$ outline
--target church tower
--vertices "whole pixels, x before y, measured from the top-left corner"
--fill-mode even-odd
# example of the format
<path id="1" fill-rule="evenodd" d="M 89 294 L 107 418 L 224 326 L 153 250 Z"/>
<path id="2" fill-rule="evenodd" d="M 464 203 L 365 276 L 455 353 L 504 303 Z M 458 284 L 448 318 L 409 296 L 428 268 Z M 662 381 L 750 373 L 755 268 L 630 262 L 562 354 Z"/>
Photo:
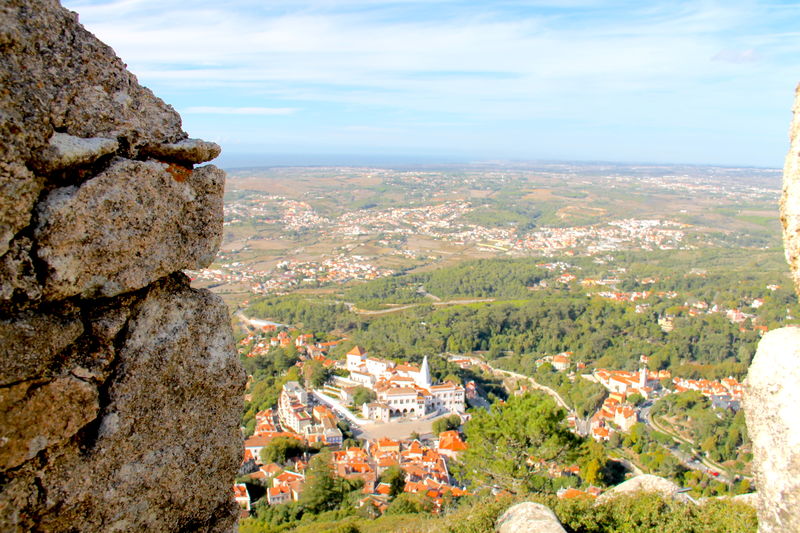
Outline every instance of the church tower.
<path id="1" fill-rule="evenodd" d="M 431 379 L 429 366 L 427 354 L 423 360 L 419 375 L 418 384 L 420 387 L 427 388 L 431 387 Z"/>
<path id="2" fill-rule="evenodd" d="M 649 359 L 646 355 L 641 355 L 640 358 L 639 382 L 639 386 L 642 390 L 647 384 L 647 364 Z"/>

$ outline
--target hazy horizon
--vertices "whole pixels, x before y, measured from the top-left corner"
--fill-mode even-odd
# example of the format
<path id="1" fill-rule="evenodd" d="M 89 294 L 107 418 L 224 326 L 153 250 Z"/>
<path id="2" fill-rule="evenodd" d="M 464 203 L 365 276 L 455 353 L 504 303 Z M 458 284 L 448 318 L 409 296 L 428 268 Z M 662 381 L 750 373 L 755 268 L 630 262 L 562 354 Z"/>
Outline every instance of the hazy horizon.
<path id="1" fill-rule="evenodd" d="M 787 131 L 800 65 L 800 9 L 793 3 L 657 1 L 511 0 L 478 3 L 466 0 L 276 0 L 272 2 L 201 0 L 188 4 L 171 0 L 65 0 L 65 6 L 78 12 L 82 23 L 115 50 L 142 82 L 180 112 L 189 135 L 221 143 L 227 157 L 261 153 L 292 154 L 356 154 L 455 159 L 652 161 L 685 164 L 780 167 L 788 147 Z"/>
<path id="2" fill-rule="evenodd" d="M 561 159 L 514 159 L 468 158 L 451 155 L 375 154 L 339 153 L 323 154 L 279 153 L 245 154 L 237 153 L 226 155 L 223 146 L 223 153 L 211 163 L 228 170 L 267 167 L 358 167 L 371 166 L 391 168 L 396 166 L 420 168 L 450 166 L 525 166 L 569 164 L 590 166 L 595 165 L 673 167 L 697 167 L 743 169 L 782 172 L 782 167 L 772 167 L 752 165 L 737 165 L 690 163 L 678 163 L 662 161 L 628 161 Z"/>

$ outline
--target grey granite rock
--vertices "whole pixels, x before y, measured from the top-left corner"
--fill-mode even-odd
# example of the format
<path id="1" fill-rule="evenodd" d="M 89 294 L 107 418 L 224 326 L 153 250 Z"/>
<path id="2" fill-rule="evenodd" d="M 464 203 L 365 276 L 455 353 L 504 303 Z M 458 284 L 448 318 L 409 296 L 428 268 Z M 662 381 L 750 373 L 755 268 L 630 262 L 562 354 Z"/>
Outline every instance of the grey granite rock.
<path id="1" fill-rule="evenodd" d="M 546 506 L 538 503 L 528 502 L 524 502 L 513 506 L 506 510 L 498 519 L 496 526 L 498 533 L 567 533 L 564 529 L 553 512 Z"/>
<path id="2" fill-rule="evenodd" d="M 38 178 L 20 162 L 4 161 L 0 160 L 0 257 L 8 251 L 11 241 L 18 232 L 30 224 L 31 214 L 35 204 L 44 186 L 44 180 Z"/>
<path id="3" fill-rule="evenodd" d="M 83 324 L 80 319 L 79 310 L 74 306 L 68 304 L 47 312 L 35 312 L 30 310 L 8 318 L 0 318 L 0 386 L 6 386 L 18 382 L 30 380 L 34 378 L 48 375 L 59 366 L 59 354 L 77 340 L 84 330 Z"/>
<path id="4" fill-rule="evenodd" d="M 220 153 L 216 144 L 186 139 L 177 112 L 137 83 L 111 49 L 80 26 L 76 17 L 53 0 L 10 0 L 0 3 L 0 480 L 0 531 L 231 531 L 237 516 L 231 488 L 243 450 L 238 426 L 245 378 L 234 349 L 226 305 L 208 292 L 192 290 L 180 269 L 203 267 L 212 261 L 221 240 L 224 173 L 213 166 L 191 167 Z"/>
<path id="5" fill-rule="evenodd" d="M 48 268 L 43 290 L 47 299 L 60 299 L 76 295 L 84 297 L 110 296 L 138 289 L 178 269 L 203 268 L 211 262 L 219 246 L 222 226 L 222 201 L 224 174 L 213 166 L 206 166 L 193 171 L 173 165 L 151 161 L 144 162 L 119 159 L 108 170 L 78 186 L 55 189 L 41 204 L 35 236 L 39 245 L 38 256 Z"/>
<path id="6" fill-rule="evenodd" d="M 612 499 L 618 496 L 627 495 L 638 492 L 657 493 L 665 498 L 674 499 L 681 501 L 687 501 L 686 496 L 677 492 L 681 487 L 675 483 L 662 477 L 649 474 L 642 474 L 634 477 L 610 489 L 598 497 L 597 502 L 599 504 Z"/>
<path id="7" fill-rule="evenodd" d="M 753 445 L 753 466 L 759 498 L 758 505 L 759 533 L 774 533 L 800 530 L 800 425 L 797 420 L 800 407 L 800 328 L 788 327 L 768 332 L 761 340 L 745 381 L 744 406 L 748 433 Z"/>
<path id="8" fill-rule="evenodd" d="M 780 206 L 780 215 L 783 228 L 783 237 L 785 254 L 790 267 L 796 290 L 800 295 L 800 84 L 797 85 L 793 110 L 793 117 L 789 131 L 790 147 L 785 160 L 783 179 L 783 191 Z"/>
<path id="9" fill-rule="evenodd" d="M 35 155 L 32 163 L 39 172 L 49 173 L 91 163 L 106 155 L 114 153 L 119 147 L 119 143 L 114 139 L 100 137 L 82 138 L 63 133 L 55 132 L 51 138 L 46 148 L 40 153 Z"/>
<path id="10" fill-rule="evenodd" d="M 176 143 L 150 144 L 143 147 L 140 151 L 140 155 L 151 157 L 162 160 L 176 162 L 190 165 L 209 161 L 215 158 L 220 154 L 221 150 L 220 146 L 215 143 L 196 139 L 186 139 Z"/>

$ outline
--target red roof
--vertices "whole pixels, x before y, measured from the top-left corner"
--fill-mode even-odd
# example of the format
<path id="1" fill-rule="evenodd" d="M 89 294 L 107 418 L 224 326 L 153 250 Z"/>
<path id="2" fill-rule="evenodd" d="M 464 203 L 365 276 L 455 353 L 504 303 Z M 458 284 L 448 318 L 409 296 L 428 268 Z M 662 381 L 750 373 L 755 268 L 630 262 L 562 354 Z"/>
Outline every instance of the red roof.
<path id="1" fill-rule="evenodd" d="M 572 488 L 569 488 L 559 495 L 559 498 L 564 499 L 571 499 L 575 498 L 584 497 L 594 498 L 596 496 L 587 492 Z"/>
<path id="2" fill-rule="evenodd" d="M 355 346 L 346 354 L 349 355 L 365 356 L 367 352 L 364 349 L 359 346 Z"/>

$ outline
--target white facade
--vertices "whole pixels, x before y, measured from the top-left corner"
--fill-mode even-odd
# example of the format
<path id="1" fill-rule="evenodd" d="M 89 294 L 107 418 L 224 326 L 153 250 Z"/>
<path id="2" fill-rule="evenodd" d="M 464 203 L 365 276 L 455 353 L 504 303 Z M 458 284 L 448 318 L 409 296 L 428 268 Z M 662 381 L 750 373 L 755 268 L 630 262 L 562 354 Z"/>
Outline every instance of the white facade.
<path id="1" fill-rule="evenodd" d="M 448 382 L 441 385 L 430 386 L 431 399 L 430 404 L 433 409 L 442 409 L 460 414 L 465 411 L 465 391 L 461 386 Z"/>
<path id="2" fill-rule="evenodd" d="M 362 406 L 362 416 L 368 419 L 388 422 L 390 418 L 390 407 L 384 403 L 374 402 L 372 403 L 364 403 Z"/>
<path id="3" fill-rule="evenodd" d="M 378 402 L 386 406 L 389 416 L 423 416 L 427 413 L 438 410 L 443 410 L 462 414 L 465 410 L 465 394 L 462 386 L 451 383 L 432 385 L 427 355 L 419 367 L 408 363 L 397 365 L 390 361 L 369 357 L 363 349 L 355 347 L 346 356 L 346 367 L 350 372 L 349 380 L 374 390 L 377 394 Z M 362 406 L 364 416 L 371 419 L 383 419 L 385 412 L 375 407 Z"/>
<path id="4" fill-rule="evenodd" d="M 394 387 L 378 393 L 378 399 L 382 402 L 388 405 L 392 414 L 404 416 L 410 414 L 417 416 L 423 416 L 426 411 L 425 398 L 415 388 L 409 387 Z"/>
<path id="5" fill-rule="evenodd" d="M 278 404 L 278 415 L 280 423 L 284 428 L 299 434 L 303 434 L 306 427 L 310 426 L 312 422 L 311 416 L 306 409 L 308 398 L 306 391 L 297 383 L 293 381 L 285 384 L 282 389 Z"/>

